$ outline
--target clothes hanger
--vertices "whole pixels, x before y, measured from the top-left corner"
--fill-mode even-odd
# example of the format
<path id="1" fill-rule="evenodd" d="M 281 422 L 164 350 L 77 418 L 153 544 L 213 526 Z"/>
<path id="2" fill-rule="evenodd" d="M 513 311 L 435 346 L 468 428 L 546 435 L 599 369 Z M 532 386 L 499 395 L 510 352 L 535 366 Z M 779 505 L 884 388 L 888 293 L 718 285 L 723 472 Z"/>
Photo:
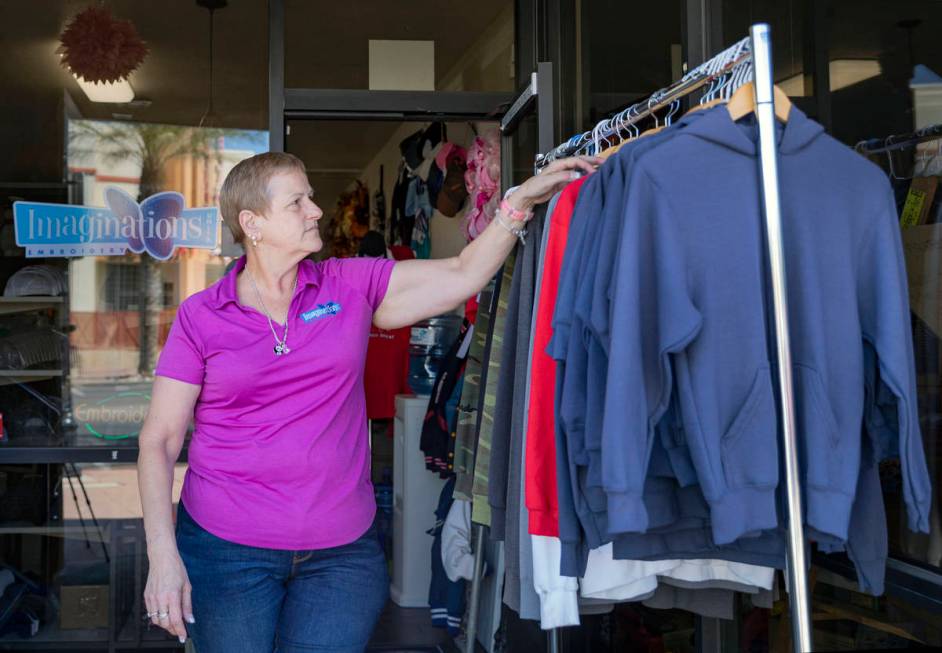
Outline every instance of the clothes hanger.
<path id="1" fill-rule="evenodd" d="M 737 121 L 756 110 L 753 63 L 750 58 L 740 72 L 748 80 L 741 84 L 731 95 L 727 103 L 727 108 L 733 121 Z M 776 84 L 773 88 L 773 102 L 776 117 L 782 122 L 787 122 L 792 106 L 791 102 L 786 94 Z"/>
<path id="2" fill-rule="evenodd" d="M 668 127 L 672 125 L 674 116 L 680 111 L 681 106 L 681 102 L 678 97 L 671 105 L 665 120 Z"/>
<path id="3" fill-rule="evenodd" d="M 651 112 L 651 116 L 654 118 L 655 126 L 640 133 L 639 138 L 645 137 L 657 133 L 663 129 L 663 127 L 660 123 L 660 120 L 656 113 Z M 656 96 L 652 96 L 647 103 L 647 109 L 650 110 L 656 105 L 658 101 Z"/>
<path id="4" fill-rule="evenodd" d="M 714 107 L 725 102 L 723 99 L 713 97 L 724 75 L 720 75 L 711 79 L 707 89 L 700 98 L 699 103 L 687 110 L 684 115 L 688 115 L 696 112 Z M 709 73 L 715 72 L 716 68 Z"/>
<path id="5" fill-rule="evenodd" d="M 642 135 L 636 125 L 630 121 L 632 113 L 635 109 L 635 105 L 616 115 L 610 122 L 613 131 L 619 139 L 619 143 L 616 144 L 597 155 L 603 159 L 607 159 L 616 153 L 626 144 L 636 139 Z M 629 134 L 626 138 L 621 135 L 626 132 Z"/>
<path id="6" fill-rule="evenodd" d="M 721 104 L 726 104 L 726 99 L 718 98 L 703 102 L 695 105 L 689 109 L 684 115 L 689 115 L 696 112 L 712 108 Z"/>
<path id="7" fill-rule="evenodd" d="M 727 108 L 733 121 L 737 121 L 756 111 L 755 91 L 754 82 L 748 81 L 738 88 L 732 95 L 727 103 Z M 791 102 L 785 93 L 777 85 L 773 87 L 773 99 L 776 117 L 782 122 L 787 122 L 792 106 Z"/>
<path id="8" fill-rule="evenodd" d="M 593 129 L 592 140 L 592 155 L 597 156 L 600 154 L 603 148 L 601 144 L 603 140 L 608 147 L 612 145 L 603 134 L 603 128 L 607 121 L 602 121 Z"/>
<path id="9" fill-rule="evenodd" d="M 634 118 L 637 116 L 636 110 L 638 105 L 633 105 L 624 112 L 625 125 L 632 134 L 631 138 L 636 138 L 640 136 L 640 131 Z"/>
<path id="10" fill-rule="evenodd" d="M 887 148 L 886 153 L 889 170 L 889 175 L 892 179 L 900 181 L 908 180 L 912 179 L 912 175 L 908 176 L 902 176 L 897 174 L 893 152 L 888 146 L 892 144 L 892 136 L 888 136 L 884 143 Z"/>

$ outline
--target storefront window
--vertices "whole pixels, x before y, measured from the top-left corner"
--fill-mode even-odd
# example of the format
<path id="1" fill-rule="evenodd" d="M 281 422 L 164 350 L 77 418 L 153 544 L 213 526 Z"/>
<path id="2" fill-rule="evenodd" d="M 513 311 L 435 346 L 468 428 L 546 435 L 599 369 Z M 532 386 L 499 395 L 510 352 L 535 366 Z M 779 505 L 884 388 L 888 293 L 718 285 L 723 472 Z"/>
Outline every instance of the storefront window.
<path id="1" fill-rule="evenodd" d="M 804 20 L 776 14 L 771 2 L 759 14 L 748 17 L 773 21 L 777 80 L 794 97 L 806 96 L 777 71 L 793 75 L 801 71 L 787 68 L 792 52 L 812 49 L 826 57 L 828 78 L 826 97 L 815 98 L 818 107 L 828 105 L 831 134 L 884 169 L 896 196 L 908 276 L 921 432 L 934 494 L 929 535 L 909 532 L 898 459 L 884 462 L 880 469 L 889 538 L 889 560 L 886 591 L 878 598 L 860 591 L 851 561 L 838 562 L 833 556 L 817 556 L 808 580 L 812 595 L 813 632 L 816 650 L 861 650 L 934 647 L 942 646 L 942 630 L 939 626 L 939 568 L 942 563 L 942 524 L 939 517 L 940 423 L 940 359 L 939 286 L 940 211 L 937 189 L 942 141 L 926 137 L 911 139 L 906 136 L 942 121 L 935 97 L 942 85 L 942 56 L 936 47 L 935 30 L 942 22 L 942 11 L 932 2 L 897 3 L 833 1 L 815 8 L 814 35 L 806 32 L 795 47 L 781 27 L 808 25 Z M 767 639 L 769 651 L 784 651 L 792 648 L 786 603 L 781 603 L 773 613 L 768 633 L 750 634 L 750 625 L 764 621 L 754 610 L 744 618 L 740 650 L 754 650 L 757 641 Z M 785 4 L 774 3 L 780 13 L 787 10 Z M 739 3 L 726 1 L 723 9 Z M 886 151 L 884 145 L 901 144 Z"/>
<path id="2" fill-rule="evenodd" d="M 146 413 L 153 370 L 180 302 L 220 278 L 229 261 L 216 250 L 179 248 L 167 261 L 159 261 L 146 253 L 115 256 L 87 256 L 70 260 L 69 274 L 71 321 L 75 326 L 71 339 L 71 389 L 78 438 L 106 441 L 136 438 Z M 70 121 L 68 167 L 81 181 L 83 205 L 109 207 L 108 191 L 117 187 L 139 202 L 158 192 L 175 191 L 183 195 L 186 208 L 215 206 L 223 179 L 236 162 L 267 149 L 267 133 L 242 130 L 203 129 L 141 123 Z M 222 224 L 217 223 L 216 243 L 220 243 Z"/>
<path id="3" fill-rule="evenodd" d="M 942 24 L 942 10 L 934 3 L 833 2 L 830 17 L 830 61 L 855 61 L 870 72 L 851 83 L 832 79 L 832 100 L 835 135 L 851 146 L 863 140 L 876 139 L 876 146 L 906 139 L 902 135 L 942 122 L 936 98 L 942 83 L 942 55 L 936 45 L 936 27 Z M 942 169 L 942 140 L 921 139 L 904 145 L 898 149 L 874 154 L 872 160 L 885 169 L 893 186 L 901 216 L 902 237 L 907 260 L 921 428 L 935 495 L 929 535 L 913 534 L 907 528 L 897 465 L 887 463 L 881 471 L 889 523 L 891 556 L 937 568 L 942 567 L 942 523 L 939 510 L 940 445 L 942 441 L 940 410 L 942 351 L 942 324 L 939 320 L 940 247 L 942 243 L 939 197 L 935 192 Z"/>
<path id="4" fill-rule="evenodd" d="M 580 13 L 581 28 L 578 32 L 577 50 L 580 63 L 577 67 L 578 92 L 580 101 L 577 105 L 577 124 L 587 130 L 615 111 L 650 95 L 653 91 L 666 86 L 682 75 L 682 3 L 678 1 L 655 3 L 628 3 L 617 0 L 582 0 L 577 3 Z"/>
<path id="5" fill-rule="evenodd" d="M 426 3 L 416 4 L 386 3 L 339 3 L 322 0 L 286 0 L 285 5 L 286 27 L 286 88 L 395 90 L 412 91 L 513 91 L 516 86 L 513 73 L 514 9 L 512 0 L 487 0 L 471 3 Z"/>
<path id="6" fill-rule="evenodd" d="M 791 97 L 813 96 L 812 86 L 813 70 L 805 70 L 804 59 L 805 37 L 805 23 L 809 4 L 800 0 L 722 0 L 722 19 L 724 40 L 727 44 L 747 36 L 751 25 L 760 22 L 768 23 L 771 28 L 773 48 L 773 70 L 776 83 Z"/>
<path id="7" fill-rule="evenodd" d="M 829 50 L 832 72 L 831 88 L 834 135 L 851 146 L 861 140 L 909 132 L 930 123 L 942 122 L 942 116 L 934 111 L 933 84 L 938 84 L 942 70 L 942 54 L 937 46 L 938 27 L 942 22 L 942 7 L 932 2 L 887 3 L 870 1 L 860 2 L 832 1 L 828 19 Z M 853 77 L 834 77 L 834 67 L 837 62 L 854 62 L 858 73 Z M 911 174 L 905 171 L 900 176 Z"/>
<path id="8" fill-rule="evenodd" d="M 510 159 L 512 163 L 511 173 L 511 185 L 520 184 L 533 175 L 535 161 L 538 151 L 538 123 L 536 114 L 529 114 L 522 119 L 509 139 L 510 147 Z"/>

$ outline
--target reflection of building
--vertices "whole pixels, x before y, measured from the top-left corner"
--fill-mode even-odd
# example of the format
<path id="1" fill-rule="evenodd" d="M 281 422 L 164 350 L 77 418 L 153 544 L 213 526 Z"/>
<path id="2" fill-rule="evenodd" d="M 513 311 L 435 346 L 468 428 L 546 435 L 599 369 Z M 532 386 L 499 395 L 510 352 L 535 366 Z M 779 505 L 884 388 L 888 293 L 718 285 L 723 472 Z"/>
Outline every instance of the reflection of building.
<path id="1" fill-rule="evenodd" d="M 138 255 L 85 257 L 71 260 L 70 273 L 72 322 L 77 328 L 71 338 L 75 353 L 74 374 L 77 380 L 108 379 L 136 376 L 137 372 L 141 340 L 141 315 L 144 299 L 144 269 Z M 186 207 L 215 206 L 223 180 L 234 165 L 256 152 L 246 146 L 252 139 L 239 138 L 238 149 L 226 149 L 225 137 L 218 139 L 219 151 L 209 156 L 187 154 L 171 158 L 159 167 L 159 189 L 176 191 L 184 195 Z M 180 249 L 170 261 L 156 263 L 152 268 L 161 274 L 162 291 L 158 341 L 163 344 L 180 301 L 210 285 L 222 275 L 225 265 L 217 250 Z M 113 153 L 84 135 L 69 160 L 71 172 L 83 175 L 83 203 L 92 206 L 105 206 L 104 192 L 107 187 L 118 187 L 137 198 L 141 187 L 141 167 L 131 156 L 115 160 Z M 265 149 L 262 139 L 257 139 L 260 149 Z"/>

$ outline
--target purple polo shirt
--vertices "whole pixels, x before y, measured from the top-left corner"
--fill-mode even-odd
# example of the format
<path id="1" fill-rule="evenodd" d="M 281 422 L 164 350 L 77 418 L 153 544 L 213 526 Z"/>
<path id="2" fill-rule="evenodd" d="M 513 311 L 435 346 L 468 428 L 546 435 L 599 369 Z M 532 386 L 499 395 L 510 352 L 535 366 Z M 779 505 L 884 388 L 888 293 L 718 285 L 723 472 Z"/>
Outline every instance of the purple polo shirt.
<path id="1" fill-rule="evenodd" d="M 376 509 L 369 471 L 370 464 L 363 373 L 372 319 L 386 292 L 395 261 L 372 258 L 334 259 L 316 263 L 306 260 L 300 262 L 297 288 L 289 309 L 288 355 L 274 355 L 275 342 L 264 314 L 237 302 L 237 274 L 246 266 L 244 257 L 223 279 L 181 303 L 155 374 L 202 386 L 195 412 L 182 500 L 191 516 L 206 530 L 223 539 L 248 546 L 288 550 L 323 549 L 350 543 L 368 531 Z"/>

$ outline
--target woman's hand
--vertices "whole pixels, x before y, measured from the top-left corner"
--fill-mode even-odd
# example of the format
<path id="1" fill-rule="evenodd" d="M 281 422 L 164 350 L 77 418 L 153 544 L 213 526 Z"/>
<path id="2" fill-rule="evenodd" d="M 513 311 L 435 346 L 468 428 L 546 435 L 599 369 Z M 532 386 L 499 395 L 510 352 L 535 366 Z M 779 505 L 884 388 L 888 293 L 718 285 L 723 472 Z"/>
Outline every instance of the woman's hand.
<path id="1" fill-rule="evenodd" d="M 195 623 L 191 600 L 191 586 L 182 560 L 175 546 L 149 554 L 150 567 L 144 595 L 147 611 L 152 623 L 161 627 L 177 637 L 181 643 L 185 643 L 187 635 L 184 622 Z"/>
<path id="2" fill-rule="evenodd" d="M 518 243 L 517 234 L 504 223 L 505 218 L 499 216 L 457 256 L 446 259 L 398 261 L 394 267 L 383 302 L 374 315 L 374 324 L 384 329 L 393 329 L 413 324 L 418 321 L 453 309 L 482 289 L 502 265 L 508 254 Z M 548 200 L 582 173 L 592 173 L 603 161 L 595 157 L 575 157 L 555 162 L 517 188 L 507 199 L 510 207 L 519 211 L 527 211 L 537 204 Z"/>
<path id="3" fill-rule="evenodd" d="M 529 210 L 533 206 L 547 201 L 560 191 L 581 173 L 590 174 L 604 161 L 597 157 L 582 156 L 563 159 L 554 162 L 519 186 L 507 199 L 508 203 L 514 208 L 523 211 Z"/>

